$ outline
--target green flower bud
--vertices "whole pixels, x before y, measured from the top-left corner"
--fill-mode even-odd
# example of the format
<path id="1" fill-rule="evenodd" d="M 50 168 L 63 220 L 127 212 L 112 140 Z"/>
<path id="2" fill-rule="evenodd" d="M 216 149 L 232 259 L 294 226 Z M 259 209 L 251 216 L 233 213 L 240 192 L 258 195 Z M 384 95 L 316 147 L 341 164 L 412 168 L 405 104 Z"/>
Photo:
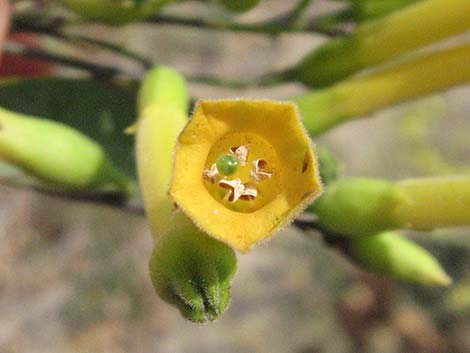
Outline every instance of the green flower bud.
<path id="1" fill-rule="evenodd" d="M 78 131 L 61 123 L 49 120 L 29 116 L 13 112 L 0 108 L 0 157 L 43 181 L 62 188 L 88 189 L 111 185 L 127 188 L 128 184 L 127 178 L 113 166 L 102 147 L 91 139 Z"/>
<path id="2" fill-rule="evenodd" d="M 435 258 L 429 252 L 412 241 L 395 232 L 386 232 L 373 235 L 358 237 L 350 240 L 348 251 L 350 255 L 368 270 L 402 281 L 428 286 L 447 286 L 451 284 L 452 280 L 445 272 Z"/>
<path id="3" fill-rule="evenodd" d="M 182 112 L 186 113 L 190 100 L 187 88 L 187 82 L 183 76 L 169 67 L 161 66 L 157 66 L 148 72 L 141 84 L 138 95 L 138 101 L 137 103 L 139 115 L 142 115 L 146 107 L 154 105 L 162 106 L 171 105 L 179 108 Z"/>
<path id="4" fill-rule="evenodd" d="M 227 9 L 234 12 L 244 12 L 248 11 L 257 6 L 260 0 L 219 0 L 217 1 Z"/>
<path id="5" fill-rule="evenodd" d="M 328 185 L 324 193 L 313 205 L 313 209 L 320 219 L 320 224 L 327 229 L 340 234 L 354 236 L 375 234 L 381 231 L 402 226 L 397 220 L 394 215 L 394 209 L 402 202 L 403 197 L 397 190 L 394 184 L 385 181 L 369 179 L 344 179 Z"/>
<path id="6" fill-rule="evenodd" d="M 150 261 L 150 274 L 156 291 L 163 300 L 176 306 L 184 317 L 194 322 L 203 323 L 215 320 L 226 310 L 231 298 L 230 289 L 231 282 L 236 272 L 237 266 L 236 256 L 232 250 L 224 244 L 213 239 L 201 232 L 194 229 L 189 229 L 165 235 L 157 242 Z"/>
<path id="7" fill-rule="evenodd" d="M 101 21 L 113 25 L 123 25 L 132 22 L 142 20 L 153 15 L 163 6 L 176 0 L 142 0 L 138 1 L 118 0 L 61 0 L 66 6 L 78 14 L 88 19 Z"/>

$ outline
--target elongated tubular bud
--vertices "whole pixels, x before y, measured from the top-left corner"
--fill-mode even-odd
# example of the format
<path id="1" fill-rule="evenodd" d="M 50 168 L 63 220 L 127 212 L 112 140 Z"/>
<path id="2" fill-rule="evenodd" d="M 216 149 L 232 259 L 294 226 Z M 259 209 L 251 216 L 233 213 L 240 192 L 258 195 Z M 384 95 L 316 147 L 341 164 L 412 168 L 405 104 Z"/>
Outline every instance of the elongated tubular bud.
<path id="1" fill-rule="evenodd" d="M 348 254 L 365 268 L 369 270 L 401 281 L 428 286 L 447 286 L 452 282 L 439 263 L 429 252 L 417 244 L 396 232 L 385 232 L 377 234 L 351 239 L 348 246 Z"/>
<path id="2" fill-rule="evenodd" d="M 419 230 L 428 230 L 445 227 L 470 225 L 470 176 L 456 177 L 426 178 L 401 181 L 394 183 L 372 179 L 344 179 L 327 186 L 326 191 L 313 206 L 313 211 L 318 215 L 321 225 L 326 229 L 344 236 L 351 236 L 372 235 L 386 230 L 407 228 Z"/>
<path id="3" fill-rule="evenodd" d="M 300 62 L 297 71 L 297 79 L 310 86 L 319 87 L 330 85 L 345 78 L 362 69 L 384 63 L 400 55 L 470 29 L 470 2 L 466 0 L 455 0 L 450 3 L 448 0 L 423 0 L 416 4 L 409 6 L 386 17 L 359 26 L 350 37 L 335 39 L 316 49 Z"/>
<path id="4" fill-rule="evenodd" d="M 125 189 L 128 182 L 127 178 L 116 169 L 106 155 L 105 151 L 100 145 L 78 131 L 66 125 L 53 121 L 21 114 L 0 108 L 0 158 L 5 160 L 19 167 L 28 173 L 56 187 L 77 189 L 86 188 L 96 188 L 106 185 L 114 185 Z"/>
<path id="5" fill-rule="evenodd" d="M 190 320 L 200 323 L 214 320 L 222 314 L 230 302 L 230 285 L 237 268 L 236 256 L 231 248 L 201 232 L 182 212 L 177 212 L 168 196 L 167 190 L 171 174 L 173 151 L 177 138 L 187 121 L 186 109 L 189 101 L 184 78 L 170 68 L 157 67 L 149 73 L 143 83 L 139 95 L 139 106 L 140 116 L 137 123 L 136 148 L 139 179 L 147 215 L 152 229 L 153 236 L 156 242 L 149 265 L 152 281 L 156 291 L 162 299 L 178 307 L 183 316 Z"/>
<path id="6" fill-rule="evenodd" d="M 396 210 L 396 218 L 402 223 L 406 223 L 407 227 L 419 230 L 428 230 L 445 227 L 470 225 L 470 176 L 461 176 L 457 177 L 448 177 L 415 179 L 405 180 L 396 183 L 397 190 L 402 194 L 406 196 L 406 202 L 401 204 Z"/>
<path id="7" fill-rule="evenodd" d="M 429 94 L 433 92 L 446 89 L 463 83 L 470 82 L 470 66 L 468 62 L 470 55 L 470 45 L 462 45 L 416 58 L 380 71 L 359 78 L 346 80 L 332 87 L 310 93 L 294 98 L 299 107 L 306 126 L 311 135 L 317 135 L 340 123 L 372 113 L 382 108 L 404 101 Z"/>
<path id="8" fill-rule="evenodd" d="M 174 206 L 168 196 L 167 190 L 171 175 L 173 160 L 173 152 L 178 136 L 187 122 L 187 115 L 186 111 L 189 100 L 185 81 L 181 75 L 170 68 L 160 66 L 153 69 L 148 73 L 141 86 L 138 97 L 138 104 L 139 118 L 137 123 L 136 146 L 137 163 L 139 180 L 142 190 L 143 199 L 154 237 L 164 234 L 176 226 L 192 224 L 182 215 L 174 215 Z"/>

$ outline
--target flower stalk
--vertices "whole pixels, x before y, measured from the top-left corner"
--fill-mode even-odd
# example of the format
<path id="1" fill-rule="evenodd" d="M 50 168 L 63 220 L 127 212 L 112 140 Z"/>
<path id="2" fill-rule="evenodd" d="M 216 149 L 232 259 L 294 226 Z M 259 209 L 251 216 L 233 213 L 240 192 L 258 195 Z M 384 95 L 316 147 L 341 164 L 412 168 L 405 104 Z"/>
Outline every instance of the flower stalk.
<path id="1" fill-rule="evenodd" d="M 470 2 L 466 0 L 455 0 L 450 4 L 448 0 L 424 0 L 380 19 L 362 24 L 348 37 L 336 39 L 328 42 L 305 57 L 299 64 L 296 75 L 297 79 L 309 86 L 316 87 L 325 87 L 346 78 L 359 71 L 368 67 L 382 64 L 398 56 L 451 36 L 464 32 L 470 28 Z"/>
<path id="2" fill-rule="evenodd" d="M 433 92 L 446 89 L 463 83 L 470 82 L 470 67 L 467 62 L 470 55 L 470 45 L 462 45 L 442 50 L 431 54 L 415 58 L 380 71 L 356 78 L 348 79 L 334 86 L 293 98 L 298 105 L 306 126 L 311 135 L 317 135 L 336 125 L 358 117 L 373 113 L 378 110 L 397 103 L 429 94 Z"/>

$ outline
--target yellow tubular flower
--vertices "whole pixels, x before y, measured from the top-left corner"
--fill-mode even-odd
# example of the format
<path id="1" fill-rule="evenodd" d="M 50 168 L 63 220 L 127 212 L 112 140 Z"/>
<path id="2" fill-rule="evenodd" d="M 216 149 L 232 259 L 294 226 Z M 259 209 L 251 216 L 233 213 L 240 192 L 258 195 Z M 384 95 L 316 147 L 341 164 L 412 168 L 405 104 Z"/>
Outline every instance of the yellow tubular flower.
<path id="1" fill-rule="evenodd" d="M 250 247 L 271 235 L 309 205 L 322 191 L 316 158 L 309 138 L 301 124 L 296 106 L 290 103 L 265 101 L 228 100 L 226 101 L 202 101 L 198 104 L 193 117 L 179 137 L 175 152 L 174 170 L 170 188 L 170 193 L 177 205 L 202 229 L 215 238 L 222 241 L 243 252 L 249 251 Z"/>

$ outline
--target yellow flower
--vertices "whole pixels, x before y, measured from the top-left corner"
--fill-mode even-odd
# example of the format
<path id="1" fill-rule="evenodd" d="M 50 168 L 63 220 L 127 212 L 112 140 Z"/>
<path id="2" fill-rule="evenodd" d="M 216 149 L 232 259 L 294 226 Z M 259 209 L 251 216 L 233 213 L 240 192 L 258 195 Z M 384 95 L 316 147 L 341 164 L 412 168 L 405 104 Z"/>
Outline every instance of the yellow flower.
<path id="1" fill-rule="evenodd" d="M 301 123 L 295 104 L 269 101 L 237 100 L 223 100 L 221 101 L 200 101 L 196 109 L 194 115 L 179 137 L 175 152 L 174 170 L 170 187 L 170 193 L 177 205 L 202 229 L 210 235 L 243 252 L 248 251 L 251 246 L 270 236 L 308 206 L 323 191 L 318 172 L 318 166 L 311 142 Z M 229 168 L 220 168 L 222 160 L 231 162 Z"/>

